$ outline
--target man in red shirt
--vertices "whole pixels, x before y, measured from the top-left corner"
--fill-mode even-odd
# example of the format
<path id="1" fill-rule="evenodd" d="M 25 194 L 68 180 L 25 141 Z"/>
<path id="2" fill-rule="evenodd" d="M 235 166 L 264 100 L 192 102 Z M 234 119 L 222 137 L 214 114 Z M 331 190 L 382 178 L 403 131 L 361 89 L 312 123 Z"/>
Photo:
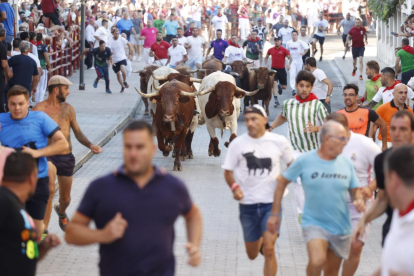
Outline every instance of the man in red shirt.
<path id="1" fill-rule="evenodd" d="M 44 16 L 50 19 L 51 23 L 52 21 L 54 25 L 60 26 L 62 25 L 59 19 L 59 15 L 56 12 L 56 11 L 59 1 L 49 0 L 43 0 L 42 3 L 42 11 Z M 87 22 L 86 19 L 85 22 Z"/>
<path id="2" fill-rule="evenodd" d="M 168 42 L 164 41 L 161 32 L 157 32 L 156 37 L 156 42 L 151 45 L 151 49 L 150 54 L 151 57 L 154 57 L 154 63 L 155 63 L 160 66 L 165 66 L 167 62 L 168 58 L 168 50 L 171 46 Z"/>
<path id="3" fill-rule="evenodd" d="M 278 107 L 280 104 L 277 97 L 276 87 L 278 87 L 278 91 L 280 95 L 283 93 L 283 89 L 287 89 L 287 73 L 285 67 L 285 59 L 288 58 L 290 63 L 286 66 L 288 71 L 290 68 L 290 64 L 292 63 L 292 59 L 289 51 L 285 48 L 281 46 L 281 38 L 276 36 L 275 41 L 275 47 L 270 48 L 267 53 L 265 59 L 265 67 L 267 67 L 268 61 L 269 56 L 272 56 L 272 64 L 271 68 L 277 71 L 274 77 L 273 93 L 275 101 L 274 108 Z"/>
<path id="4" fill-rule="evenodd" d="M 347 44 L 349 45 L 351 38 L 352 40 L 352 48 L 353 64 L 354 70 L 353 68 L 352 76 L 355 76 L 357 69 L 356 65 L 357 61 L 358 56 L 359 58 L 360 73 L 359 80 L 363 80 L 362 74 L 363 70 L 363 59 L 365 48 L 364 39 L 365 37 L 365 43 L 368 44 L 367 37 L 366 28 L 362 27 L 362 23 L 361 19 L 357 18 L 355 21 L 355 25 L 349 32 L 347 36 Z"/>

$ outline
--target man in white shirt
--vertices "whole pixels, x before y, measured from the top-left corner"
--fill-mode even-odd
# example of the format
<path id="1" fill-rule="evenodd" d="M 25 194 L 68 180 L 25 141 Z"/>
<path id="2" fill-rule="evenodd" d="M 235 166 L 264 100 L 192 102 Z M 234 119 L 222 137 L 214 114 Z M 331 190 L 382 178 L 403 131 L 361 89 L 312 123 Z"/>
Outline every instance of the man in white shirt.
<path id="1" fill-rule="evenodd" d="M 296 79 L 296 77 L 300 70 L 302 70 L 303 66 L 303 62 L 302 57 L 309 51 L 309 47 L 307 44 L 300 40 L 298 40 L 298 32 L 294 29 L 291 34 L 292 40 L 289 40 L 286 45 L 286 49 L 290 52 L 291 58 L 290 71 L 289 69 L 290 75 L 290 85 L 293 91 L 292 92 L 293 95 L 296 95 L 295 85 Z"/>
<path id="2" fill-rule="evenodd" d="M 237 35 L 233 34 L 230 39 L 229 42 L 229 47 L 226 48 L 224 55 L 223 62 L 224 64 L 228 63 L 230 64 L 237 60 L 246 60 L 246 57 L 244 51 L 238 44 L 237 39 L 238 41 Z M 232 68 L 228 65 L 227 64 L 226 69 L 226 70 L 230 70 Z"/>
<path id="3" fill-rule="evenodd" d="M 192 22 L 194 22 L 197 29 L 201 30 L 201 21 L 202 11 L 202 7 L 198 5 L 197 1 L 196 4 L 194 4 L 191 6 L 190 13 L 192 17 Z"/>
<path id="4" fill-rule="evenodd" d="M 94 48 L 94 43 L 95 39 L 94 37 L 95 29 L 94 24 L 95 26 L 95 22 L 92 18 L 90 21 L 89 19 L 89 24 L 85 29 L 85 48 Z M 85 60 L 85 64 L 87 67 L 87 69 L 91 69 L 92 70 L 94 69 L 93 64 L 93 55 L 90 53 L 89 52 Z"/>
<path id="5" fill-rule="evenodd" d="M 118 27 L 113 31 L 113 36 L 108 42 L 107 47 L 111 49 L 113 61 L 113 67 L 112 65 L 113 70 L 117 76 L 118 81 L 122 87 L 120 93 L 124 92 L 125 88 L 129 88 L 127 81 L 127 74 L 126 69 L 127 63 L 126 59 L 127 59 L 125 52 L 125 46 L 128 45 L 129 49 L 129 59 L 132 61 L 134 54 L 134 50 L 132 45 L 124 38 L 120 36 Z"/>
<path id="6" fill-rule="evenodd" d="M 223 166 L 225 179 L 232 192 L 234 199 L 240 202 L 239 207 L 241 224 L 245 243 L 246 252 L 250 260 L 255 259 L 260 252 L 265 258 L 264 266 L 265 276 L 276 275 L 277 269 L 277 264 L 275 256 L 275 243 L 279 233 L 271 234 L 268 230 L 266 224 L 269 216 L 281 216 L 281 214 L 271 213 L 273 198 L 273 194 L 276 188 L 276 178 L 280 173 L 280 164 L 282 160 L 284 164 L 289 165 L 293 160 L 292 149 L 287 139 L 283 136 L 266 131 L 266 127 L 268 127 L 268 118 L 264 109 L 259 105 L 254 105 L 251 107 L 247 107 L 245 112 L 245 123 L 249 132 L 234 139 L 230 145 Z"/>
<path id="7" fill-rule="evenodd" d="M 361 189 L 366 201 L 365 202 L 366 208 L 370 208 L 373 198 L 373 192 L 377 189 L 375 180 L 372 176 L 372 170 L 374 166 L 374 162 L 377 155 L 381 153 L 381 150 L 372 139 L 361 134 L 352 132 L 349 127 L 347 118 L 345 115 L 338 113 L 332 113 L 326 117 L 326 121 L 335 121 L 343 125 L 347 133 L 348 141 L 346 145 L 342 150 L 342 154 L 351 160 L 358 178 L 361 184 Z M 344 275 L 354 275 L 358 267 L 361 253 L 364 245 L 368 237 L 370 227 L 370 223 L 366 225 L 364 235 L 352 243 L 348 259 L 344 261 L 342 270 Z M 349 196 L 348 195 L 347 200 L 352 228 L 354 230 L 358 224 L 364 213 L 358 213 Z"/>
<path id="8" fill-rule="evenodd" d="M 93 48 L 99 47 L 99 41 L 102 40 L 106 42 L 104 43 L 108 43 L 108 37 L 109 39 L 108 31 L 109 21 L 104 19 L 101 23 L 101 27 L 100 27 L 95 31 L 93 35 L 95 40 L 94 46 Z"/>
<path id="9" fill-rule="evenodd" d="M 312 45 L 313 41 L 312 37 L 306 33 L 307 27 L 305 26 L 301 26 L 300 31 L 300 33 L 298 39 L 302 41 L 308 45 L 308 46 Z M 310 48 L 304 56 L 302 56 L 303 63 L 305 63 L 306 58 L 310 57 L 310 50 L 311 52 Z"/>
<path id="10" fill-rule="evenodd" d="M 318 51 L 316 47 L 316 43 L 319 42 L 320 46 L 321 53 L 319 61 L 322 61 L 323 57 L 323 43 L 324 45 L 326 31 L 328 30 L 329 24 L 327 20 L 323 18 L 323 12 L 319 13 L 319 20 L 316 21 L 314 25 L 316 29 L 316 34 L 314 30 L 313 35 L 313 42 L 312 46 L 313 54 L 312 56 L 315 57 L 316 52 Z"/>
<path id="11" fill-rule="evenodd" d="M 414 269 L 414 210 L 414 172 L 412 168 L 414 167 L 414 146 L 403 146 L 390 152 L 385 159 L 384 168 L 386 169 L 387 181 L 385 186 L 388 197 L 394 209 L 389 233 L 386 237 L 381 259 L 381 267 L 374 275 L 380 276 L 399 275 L 404 276 L 413 275 Z"/>
<path id="12" fill-rule="evenodd" d="M 289 22 L 286 18 L 283 22 L 283 26 L 284 25 L 278 32 L 277 36 L 281 38 L 282 40 L 282 47 L 286 48 L 286 45 L 289 40 L 291 40 L 292 36 L 293 28 L 289 26 Z"/>
<path id="13" fill-rule="evenodd" d="M 187 37 L 188 43 L 189 44 L 185 47 L 187 50 L 188 54 L 188 58 L 187 65 L 193 70 L 197 69 L 201 69 L 201 67 L 205 53 L 205 42 L 203 37 L 199 36 L 199 29 L 195 27 L 192 31 L 192 36 Z"/>
<path id="14" fill-rule="evenodd" d="M 101 18 L 96 21 L 96 26 L 97 24 L 99 28 L 100 27 L 102 26 L 102 21 L 105 20 L 108 22 L 107 28 L 108 32 L 109 35 L 110 31 L 109 31 L 112 27 L 113 24 L 112 23 L 108 18 L 108 14 L 104 11 L 102 13 L 102 18 Z"/>
<path id="15" fill-rule="evenodd" d="M 213 37 L 213 34 L 215 34 L 217 30 L 222 30 L 222 36 L 224 40 L 226 37 L 226 32 L 227 34 L 226 28 L 228 24 L 228 20 L 226 16 L 222 14 L 222 9 L 220 6 L 217 11 L 217 15 L 216 15 L 213 17 L 211 23 L 213 27 L 214 25 L 214 31 L 213 28 L 210 28 L 211 34 L 210 36 Z M 215 38 L 217 37 L 215 36 L 214 36 Z"/>
<path id="16" fill-rule="evenodd" d="M 174 68 L 179 65 L 184 65 L 188 58 L 187 56 L 187 52 L 183 46 L 179 45 L 178 44 L 178 39 L 177 37 L 173 37 L 171 41 L 172 43 L 172 47 L 168 48 L 168 59 L 166 63 L 166 67 L 169 63 L 169 68 Z"/>
<path id="17" fill-rule="evenodd" d="M 184 47 L 187 45 L 188 45 L 188 41 L 187 37 L 183 36 L 184 32 L 182 28 L 178 28 L 177 31 L 178 45 L 180 45 Z"/>
<path id="18" fill-rule="evenodd" d="M 333 84 L 327 77 L 323 70 L 317 68 L 316 61 L 315 57 L 311 57 L 306 59 L 305 64 L 305 69 L 311 72 L 315 76 L 315 80 L 312 91 L 315 95 L 324 105 L 329 113 L 331 113 L 330 99 L 331 99 L 333 88 Z"/>
<path id="19" fill-rule="evenodd" d="M 318 18 L 318 14 L 322 11 L 319 5 L 320 4 L 315 1 L 317 0 L 311 0 L 311 1 L 307 3 L 306 12 L 307 19 L 308 33 L 313 33 L 315 32 L 314 28 L 315 26 L 315 22 L 316 22 Z"/>

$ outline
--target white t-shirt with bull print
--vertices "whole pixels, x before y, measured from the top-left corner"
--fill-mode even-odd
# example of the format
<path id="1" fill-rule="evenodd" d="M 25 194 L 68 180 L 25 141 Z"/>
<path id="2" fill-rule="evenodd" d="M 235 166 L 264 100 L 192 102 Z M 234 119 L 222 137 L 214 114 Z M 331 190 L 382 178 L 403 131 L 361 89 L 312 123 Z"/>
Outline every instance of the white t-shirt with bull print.
<path id="1" fill-rule="evenodd" d="M 246 133 L 238 137 L 231 142 L 222 168 L 226 170 L 233 171 L 236 180 L 244 194 L 244 198 L 239 202 L 243 204 L 272 203 L 276 186 L 276 179 L 280 172 L 280 163 L 281 159 L 286 164 L 290 163 L 293 159 L 293 152 L 290 143 L 284 136 L 273 133 L 267 132 L 261 138 L 253 138 Z"/>

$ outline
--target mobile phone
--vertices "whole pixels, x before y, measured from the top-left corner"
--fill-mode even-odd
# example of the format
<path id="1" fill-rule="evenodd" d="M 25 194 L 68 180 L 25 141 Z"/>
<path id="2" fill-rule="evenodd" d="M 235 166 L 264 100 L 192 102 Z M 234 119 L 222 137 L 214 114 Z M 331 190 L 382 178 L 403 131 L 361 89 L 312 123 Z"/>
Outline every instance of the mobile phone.
<path id="1" fill-rule="evenodd" d="M 391 32 L 392 35 L 396 37 L 399 35 L 395 32 Z"/>

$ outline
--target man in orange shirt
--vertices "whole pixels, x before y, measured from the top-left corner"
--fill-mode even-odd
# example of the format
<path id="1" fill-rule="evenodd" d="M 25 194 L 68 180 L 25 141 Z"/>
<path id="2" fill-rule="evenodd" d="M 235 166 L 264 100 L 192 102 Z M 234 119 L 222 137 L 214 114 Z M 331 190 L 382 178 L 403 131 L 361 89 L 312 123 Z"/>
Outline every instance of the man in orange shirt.
<path id="1" fill-rule="evenodd" d="M 349 128 L 352 132 L 357 133 L 368 136 L 370 128 L 370 122 L 374 123 L 374 124 L 380 128 L 380 131 L 383 136 L 387 136 L 387 124 L 375 111 L 370 109 L 360 108 L 357 103 L 358 97 L 358 93 L 359 89 L 357 85 L 353 84 L 348 84 L 344 87 L 343 92 L 344 102 L 346 106 L 342 109 L 337 111 L 337 112 L 345 115 L 348 120 Z M 385 140 L 382 144 L 382 148 L 383 150 L 387 149 L 387 144 Z"/>
<path id="2" fill-rule="evenodd" d="M 377 114 L 386 122 L 387 126 L 387 141 L 388 147 L 392 147 L 390 136 L 390 125 L 391 119 L 394 114 L 400 110 L 406 110 L 413 113 L 412 109 L 408 107 L 405 103 L 407 99 L 408 88 L 405 84 L 399 83 L 394 88 L 393 94 L 394 98 L 389 102 L 380 106 L 377 110 Z M 383 135 L 380 134 L 378 142 L 382 140 Z"/>

